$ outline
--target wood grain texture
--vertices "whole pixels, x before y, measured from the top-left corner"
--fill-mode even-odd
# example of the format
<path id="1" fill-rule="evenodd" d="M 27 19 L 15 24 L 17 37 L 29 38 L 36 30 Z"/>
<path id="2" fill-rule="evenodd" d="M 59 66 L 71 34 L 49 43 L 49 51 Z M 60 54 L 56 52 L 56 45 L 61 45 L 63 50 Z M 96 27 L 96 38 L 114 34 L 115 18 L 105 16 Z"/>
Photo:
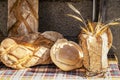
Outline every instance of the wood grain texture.
<path id="1" fill-rule="evenodd" d="M 13 1 L 9 0 L 8 1 L 8 25 L 7 23 L 8 35 L 11 36 L 16 36 L 16 35 L 18 36 L 23 35 L 28 33 L 37 32 L 38 30 L 38 0 L 11 0 Z"/>

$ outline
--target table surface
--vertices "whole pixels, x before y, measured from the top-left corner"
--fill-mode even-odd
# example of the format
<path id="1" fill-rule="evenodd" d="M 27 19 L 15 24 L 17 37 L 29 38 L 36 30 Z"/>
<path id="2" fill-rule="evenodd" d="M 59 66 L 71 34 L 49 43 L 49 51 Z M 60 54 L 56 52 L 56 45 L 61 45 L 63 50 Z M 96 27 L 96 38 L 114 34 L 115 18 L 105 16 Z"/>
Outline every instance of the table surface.
<path id="1" fill-rule="evenodd" d="M 84 80 L 82 79 L 87 80 L 91 80 L 89 79 L 95 80 L 97 79 L 102 80 L 100 79 L 102 78 L 97 78 L 91 77 L 92 78 L 87 78 L 83 75 L 86 74 L 79 69 L 74 70 L 66 72 L 61 70 L 54 65 L 53 64 L 47 65 L 43 65 L 35 66 L 31 68 L 20 70 L 15 70 L 7 67 L 1 63 L 0 64 L 0 80 Z M 115 59 L 109 59 L 109 65 L 110 67 L 108 72 L 107 73 L 107 77 L 106 77 L 101 79 L 103 80 L 103 79 L 108 80 L 120 80 L 120 70 L 118 68 L 117 61 L 116 63 Z"/>

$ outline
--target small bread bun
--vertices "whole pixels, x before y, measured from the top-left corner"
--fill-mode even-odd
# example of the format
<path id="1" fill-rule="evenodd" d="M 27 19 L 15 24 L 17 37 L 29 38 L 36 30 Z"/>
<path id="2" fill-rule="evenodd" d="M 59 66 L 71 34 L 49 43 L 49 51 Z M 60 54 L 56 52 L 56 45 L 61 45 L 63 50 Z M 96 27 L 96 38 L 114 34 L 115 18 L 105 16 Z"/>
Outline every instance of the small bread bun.
<path id="1" fill-rule="evenodd" d="M 56 65 L 61 69 L 65 71 L 67 71 L 82 67 L 82 63 L 83 53 L 79 45 L 74 42 L 70 41 L 68 41 L 65 39 L 61 39 L 57 40 L 57 41 L 52 47 L 50 53 L 51 58 L 54 64 Z"/>

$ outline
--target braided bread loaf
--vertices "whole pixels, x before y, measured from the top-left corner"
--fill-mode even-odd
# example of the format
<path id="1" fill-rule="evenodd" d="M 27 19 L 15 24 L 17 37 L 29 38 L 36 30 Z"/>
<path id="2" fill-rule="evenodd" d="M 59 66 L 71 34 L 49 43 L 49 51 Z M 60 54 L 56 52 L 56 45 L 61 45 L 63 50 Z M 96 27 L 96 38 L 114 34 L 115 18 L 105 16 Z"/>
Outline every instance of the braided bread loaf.
<path id="1" fill-rule="evenodd" d="M 38 0 L 8 0 L 8 24 L 7 22 L 8 34 L 10 36 L 19 36 L 33 32 L 37 32 L 38 30 L 38 2 L 39 4 Z"/>
<path id="2" fill-rule="evenodd" d="M 48 64 L 52 63 L 50 56 L 50 51 L 51 47 L 54 43 L 55 42 L 51 40 L 44 37 L 39 33 L 31 33 L 33 34 L 26 35 L 19 37 L 14 37 L 6 38 L 6 39 L 2 41 L 0 48 L 0 58 L 3 63 L 7 66 L 15 69 L 20 69 L 29 67 L 34 66 L 40 64 Z M 58 36 L 57 36 L 56 40 L 60 37 Z M 53 37 L 54 37 L 54 35 L 50 36 Z"/>

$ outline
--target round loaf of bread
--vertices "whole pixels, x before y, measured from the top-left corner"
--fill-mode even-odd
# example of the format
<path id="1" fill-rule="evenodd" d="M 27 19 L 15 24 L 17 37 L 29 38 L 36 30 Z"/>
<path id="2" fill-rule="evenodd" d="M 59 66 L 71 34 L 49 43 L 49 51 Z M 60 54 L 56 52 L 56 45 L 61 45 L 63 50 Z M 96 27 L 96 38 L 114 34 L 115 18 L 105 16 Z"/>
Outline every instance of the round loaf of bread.
<path id="1" fill-rule="evenodd" d="M 79 45 L 74 42 L 70 41 L 68 41 L 65 39 L 58 39 L 54 45 L 52 47 L 50 53 L 51 58 L 54 64 L 56 65 L 61 69 L 65 71 L 67 71 L 82 67 L 82 63 L 83 53 Z"/>

